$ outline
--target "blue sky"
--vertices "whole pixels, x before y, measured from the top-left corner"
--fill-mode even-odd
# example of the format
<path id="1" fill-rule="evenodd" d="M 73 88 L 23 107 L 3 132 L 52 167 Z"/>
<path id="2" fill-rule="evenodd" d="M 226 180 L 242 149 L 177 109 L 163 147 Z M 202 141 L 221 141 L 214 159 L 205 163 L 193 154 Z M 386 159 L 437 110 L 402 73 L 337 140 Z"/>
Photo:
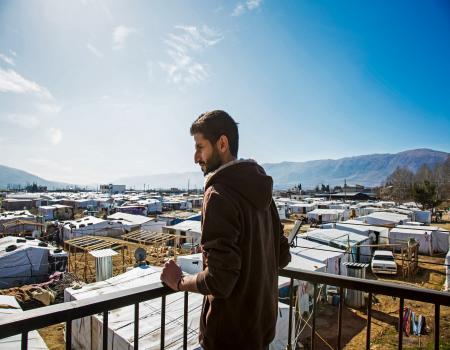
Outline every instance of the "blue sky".
<path id="1" fill-rule="evenodd" d="M 193 163 L 193 142 L 189 132 L 190 123 L 202 112 L 213 109 L 225 109 L 240 123 L 240 157 L 253 158 L 261 162 L 300 161 L 375 153 L 393 153 L 412 148 L 430 148 L 450 152 L 450 4 L 446 1 L 208 1 L 0 1 L 0 164 L 17 167 L 49 179 L 78 183 L 107 182 L 123 176 L 199 170 Z"/>

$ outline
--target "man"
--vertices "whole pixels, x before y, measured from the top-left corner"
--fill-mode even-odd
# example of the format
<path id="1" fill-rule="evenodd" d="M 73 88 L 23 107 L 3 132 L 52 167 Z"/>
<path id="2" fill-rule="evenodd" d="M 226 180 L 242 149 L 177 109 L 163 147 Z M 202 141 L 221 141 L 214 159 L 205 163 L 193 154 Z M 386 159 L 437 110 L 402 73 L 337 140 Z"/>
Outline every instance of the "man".
<path id="1" fill-rule="evenodd" d="M 183 276 L 180 269 L 173 260 L 166 263 L 161 275 L 161 280 L 172 289 L 179 291 L 197 292 L 205 295 L 200 322 L 200 343 L 204 349 L 265 349 L 274 338 L 278 307 L 278 269 L 287 265 L 290 260 L 289 246 L 282 229 L 277 210 L 272 198 L 272 180 L 256 162 L 249 160 L 237 160 L 238 148 L 238 128 L 234 120 L 224 111 L 217 110 L 200 115 L 192 125 L 190 131 L 195 141 L 195 163 L 199 164 L 205 176 L 205 187 L 202 222 L 203 271 L 194 276 Z"/>

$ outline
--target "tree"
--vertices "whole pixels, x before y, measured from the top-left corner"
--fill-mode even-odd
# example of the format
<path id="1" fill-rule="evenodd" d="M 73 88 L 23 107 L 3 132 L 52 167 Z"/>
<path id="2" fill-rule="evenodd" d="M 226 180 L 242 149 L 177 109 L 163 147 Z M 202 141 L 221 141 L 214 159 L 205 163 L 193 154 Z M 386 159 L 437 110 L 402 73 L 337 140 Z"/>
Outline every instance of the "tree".
<path id="1" fill-rule="evenodd" d="M 423 182 L 414 183 L 413 188 L 413 192 L 414 200 L 422 205 L 424 209 L 432 209 L 440 204 L 441 201 L 437 198 L 436 184 L 433 183 L 428 180 L 424 180 Z"/>
<path id="2" fill-rule="evenodd" d="M 435 165 L 437 166 L 434 169 L 434 180 L 436 184 L 437 198 L 440 200 L 445 201 L 450 199 L 450 155 L 444 163 Z"/>
<path id="3" fill-rule="evenodd" d="M 392 199 L 398 202 L 404 202 L 412 199 L 412 186 L 414 178 L 413 172 L 406 168 L 398 167 L 386 180 L 386 187 L 392 186 L 392 190 L 390 192 Z"/>
<path id="4" fill-rule="evenodd" d="M 423 164 L 417 171 L 414 176 L 414 182 L 417 183 L 422 183 L 425 181 L 427 181 L 434 182 L 433 175 L 434 175 L 431 169 L 425 164 Z"/>

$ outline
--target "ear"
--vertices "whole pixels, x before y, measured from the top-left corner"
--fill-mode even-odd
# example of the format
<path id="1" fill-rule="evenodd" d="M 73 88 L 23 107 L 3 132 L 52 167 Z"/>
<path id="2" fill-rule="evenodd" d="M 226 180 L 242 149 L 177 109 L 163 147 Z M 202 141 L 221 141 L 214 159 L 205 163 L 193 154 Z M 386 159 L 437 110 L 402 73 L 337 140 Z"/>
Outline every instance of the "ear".
<path id="1" fill-rule="evenodd" d="M 217 142 L 217 144 L 218 148 L 221 153 L 226 153 L 229 149 L 229 144 L 228 139 L 225 135 L 221 135 Z"/>

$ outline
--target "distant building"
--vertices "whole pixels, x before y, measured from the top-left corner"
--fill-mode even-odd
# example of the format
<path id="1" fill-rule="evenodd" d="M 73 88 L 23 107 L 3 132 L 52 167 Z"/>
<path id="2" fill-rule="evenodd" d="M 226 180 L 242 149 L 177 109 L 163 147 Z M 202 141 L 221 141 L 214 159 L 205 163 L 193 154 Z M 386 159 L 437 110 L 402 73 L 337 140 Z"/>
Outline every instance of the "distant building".
<path id="1" fill-rule="evenodd" d="M 124 193 L 126 189 L 126 185 L 118 185 L 110 184 L 106 184 L 104 185 L 100 185 L 100 191 L 103 193 L 116 194 L 120 193 Z"/>

